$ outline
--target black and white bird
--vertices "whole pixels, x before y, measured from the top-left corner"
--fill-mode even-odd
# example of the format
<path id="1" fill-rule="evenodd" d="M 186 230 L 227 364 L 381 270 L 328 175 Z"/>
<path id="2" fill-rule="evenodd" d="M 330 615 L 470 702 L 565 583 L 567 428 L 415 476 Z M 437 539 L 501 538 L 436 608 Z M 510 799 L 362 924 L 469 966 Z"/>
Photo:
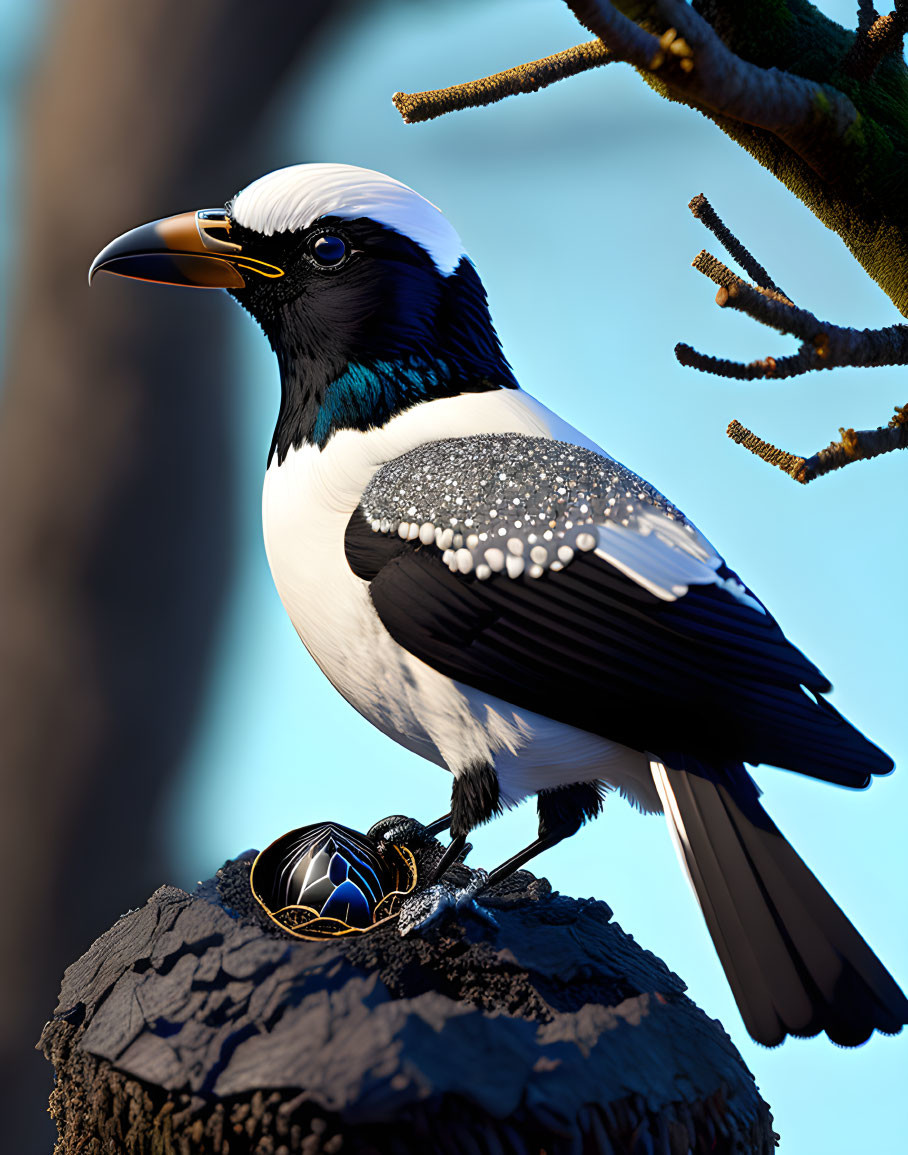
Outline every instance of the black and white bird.
<path id="1" fill-rule="evenodd" d="M 91 268 L 147 280 L 226 289 L 258 320 L 280 363 L 281 401 L 264 483 L 264 536 L 274 581 L 298 634 L 323 672 L 351 705 L 387 735 L 453 774 L 450 827 L 449 863 L 461 853 L 469 830 L 532 795 L 538 800 L 539 838 L 491 874 L 500 878 L 597 815 L 606 792 L 616 789 L 643 812 L 663 812 L 750 1034 L 764 1044 L 823 1031 L 840 1044 L 860 1044 L 876 1029 L 895 1033 L 908 1019 L 908 1002 L 891 976 L 771 821 L 745 764 L 767 763 L 855 789 L 893 768 L 890 760 L 823 699 L 830 682 L 785 637 L 771 615 L 691 522 L 656 490 L 519 388 L 493 329 L 482 284 L 453 227 L 436 207 L 403 184 L 377 172 L 332 163 L 285 167 L 256 181 L 221 209 L 187 213 L 135 229 L 105 247 Z M 487 877 L 477 871 L 473 885 L 457 895 L 438 882 L 406 916 L 412 924 L 478 892 Z"/>

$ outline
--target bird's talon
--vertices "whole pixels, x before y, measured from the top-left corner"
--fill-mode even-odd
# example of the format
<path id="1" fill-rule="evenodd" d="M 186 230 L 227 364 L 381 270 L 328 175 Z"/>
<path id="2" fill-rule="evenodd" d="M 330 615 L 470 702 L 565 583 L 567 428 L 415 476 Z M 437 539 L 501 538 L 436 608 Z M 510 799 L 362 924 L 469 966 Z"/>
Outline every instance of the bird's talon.
<path id="1" fill-rule="evenodd" d="M 433 924 L 442 912 L 452 903 L 450 890 L 441 884 L 434 884 L 408 898 L 402 905 L 399 916 L 398 927 L 401 936 L 406 937 L 415 930 L 424 930 Z"/>
<path id="2" fill-rule="evenodd" d="M 481 869 L 472 870 L 470 880 L 466 886 L 457 888 L 443 882 L 438 882 L 411 896 L 403 903 L 399 916 L 398 928 L 401 935 L 405 937 L 414 931 L 427 929 L 437 921 L 446 910 L 459 910 L 469 906 L 473 912 L 493 926 L 498 926 L 494 916 L 476 901 L 476 896 L 488 883 L 488 873 Z"/>
<path id="3" fill-rule="evenodd" d="M 469 883 L 457 892 L 458 897 L 456 905 L 459 907 L 472 899 L 487 886 L 489 876 L 487 871 L 481 868 L 476 868 L 471 871 L 471 877 Z"/>

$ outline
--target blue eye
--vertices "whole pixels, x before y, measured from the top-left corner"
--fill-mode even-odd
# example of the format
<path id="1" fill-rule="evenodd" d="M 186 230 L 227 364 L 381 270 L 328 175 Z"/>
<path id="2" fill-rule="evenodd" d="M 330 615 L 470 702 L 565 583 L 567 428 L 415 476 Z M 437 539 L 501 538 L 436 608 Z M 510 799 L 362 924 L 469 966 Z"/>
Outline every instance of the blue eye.
<path id="1" fill-rule="evenodd" d="M 326 234 L 321 234 L 314 239 L 310 246 L 310 253 L 317 263 L 325 267 L 334 267 L 342 263 L 347 255 L 348 250 L 345 241 L 336 235 Z"/>

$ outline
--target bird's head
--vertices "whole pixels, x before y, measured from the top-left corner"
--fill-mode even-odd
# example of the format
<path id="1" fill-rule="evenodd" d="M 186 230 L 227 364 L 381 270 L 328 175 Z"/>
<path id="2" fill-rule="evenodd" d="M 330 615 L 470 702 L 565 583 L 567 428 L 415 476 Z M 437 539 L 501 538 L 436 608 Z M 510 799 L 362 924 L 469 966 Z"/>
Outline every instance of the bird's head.
<path id="1" fill-rule="evenodd" d="M 453 227 L 435 206 L 405 185 L 378 172 L 345 165 L 307 164 L 280 169 L 253 182 L 223 208 L 185 213 L 136 228 L 110 243 L 93 261 L 88 280 L 101 271 L 156 282 L 226 290 L 258 320 L 279 360 L 283 398 L 271 452 L 281 461 L 291 447 L 307 442 L 323 448 L 338 429 L 375 429 L 414 404 L 462 393 L 516 386 L 490 319 L 483 286 Z"/>

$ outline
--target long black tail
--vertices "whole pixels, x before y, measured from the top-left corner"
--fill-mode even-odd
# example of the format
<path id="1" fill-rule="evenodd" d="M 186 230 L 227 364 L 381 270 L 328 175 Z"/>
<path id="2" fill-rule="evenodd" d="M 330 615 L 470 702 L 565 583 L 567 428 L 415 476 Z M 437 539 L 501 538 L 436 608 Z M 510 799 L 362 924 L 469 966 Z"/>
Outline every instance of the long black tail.
<path id="1" fill-rule="evenodd" d="M 875 1029 L 896 1034 L 908 1020 L 908 1000 L 881 962 L 779 831 L 754 796 L 739 806 L 725 785 L 653 762 L 652 769 L 676 847 L 685 865 L 747 1029 L 755 1040 L 772 1047 L 789 1035 L 811 1036 L 823 1031 L 835 1042 L 850 1047 L 864 1042 Z"/>

